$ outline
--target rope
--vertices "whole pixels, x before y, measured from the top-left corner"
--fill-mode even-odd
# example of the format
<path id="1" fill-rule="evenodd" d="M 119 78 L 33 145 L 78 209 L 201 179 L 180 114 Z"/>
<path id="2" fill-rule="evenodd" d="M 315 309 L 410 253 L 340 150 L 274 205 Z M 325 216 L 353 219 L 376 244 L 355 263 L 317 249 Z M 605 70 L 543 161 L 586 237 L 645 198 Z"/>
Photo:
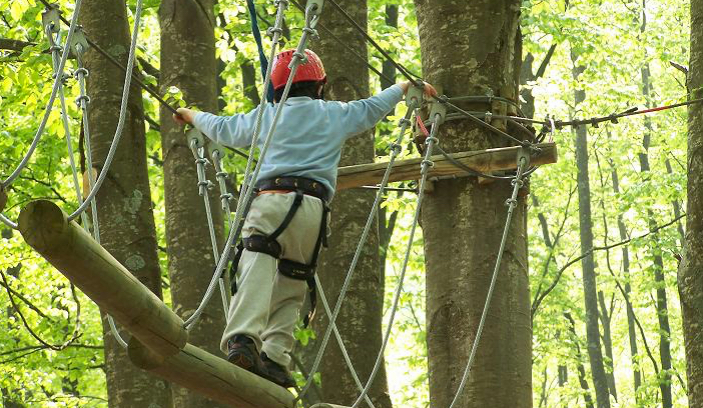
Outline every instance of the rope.
<path id="1" fill-rule="evenodd" d="M 214 259 L 216 265 L 219 261 L 219 253 L 212 211 L 208 191 L 213 185 L 207 178 L 206 171 L 206 166 L 209 162 L 204 156 L 204 147 L 198 147 L 197 140 L 193 139 L 189 145 L 195 159 L 198 182 L 197 183 L 200 197 L 203 197 L 205 211 Z M 226 319 L 229 308 L 229 298 L 227 294 L 227 289 L 223 277 L 219 276 L 219 284 L 223 307 L 223 311 Z"/>
<path id="2" fill-rule="evenodd" d="M 486 299 L 468 361 L 459 386 L 449 408 L 454 408 L 467 383 L 486 321 L 489 307 L 492 298 L 501 264 L 507 240 L 514 209 L 517 207 L 517 196 L 520 189 L 524 185 L 523 176 L 523 170 L 528 164 L 527 156 L 519 156 L 518 162 L 517 173 L 512 183 L 513 187 L 511 198 L 507 201 L 508 211 L 500 245 L 494 269 Z"/>
<path id="3" fill-rule="evenodd" d="M 368 381 L 361 394 L 354 403 L 351 408 L 357 408 L 363 399 L 368 393 L 379 371 L 391 333 L 396 313 L 399 306 L 402 289 L 413 245 L 415 232 L 419 221 L 425 189 L 429 171 L 434 165 L 431 158 L 434 145 L 440 143 L 436 136 L 442 120 L 442 115 L 438 114 L 435 117 L 430 136 L 426 140 L 427 147 L 424 159 L 421 165 L 421 176 L 416 208 L 404 259 L 399 279 L 391 309 L 391 313 L 389 319 L 381 348 L 377 356 L 372 372 Z"/>
<path id="4" fill-rule="evenodd" d="M 69 47 L 65 47 L 61 56 L 56 72 L 58 72 L 54 81 L 51 94 L 46 106 L 42 120 L 36 132 L 32 142 L 27 152 L 16 169 L 12 172 L 10 176 L 1 183 L 3 188 L 7 188 L 19 175 L 28 163 L 34 152 L 43 134 L 60 86 L 63 79 L 63 72 L 69 53 Z M 71 41 L 77 25 L 77 22 L 82 0 L 76 0 L 73 14 L 66 40 L 67 43 Z"/>
<path id="5" fill-rule="evenodd" d="M 332 330 L 336 327 L 336 321 L 356 268 L 358 262 L 361 257 L 362 251 L 371 229 L 376 215 L 385 189 L 388 183 L 393 166 L 397 157 L 402 150 L 402 144 L 403 138 L 408 128 L 411 124 L 410 118 L 416 109 L 419 108 L 419 103 L 415 103 L 410 100 L 407 112 L 404 117 L 400 122 L 400 132 L 394 144 L 392 145 L 390 158 L 370 212 L 360 238 L 358 244 L 339 294 L 338 299 L 333 312 L 329 316 L 330 321 L 323 338 L 306 383 L 297 399 L 300 400 L 310 388 L 313 382 L 313 377 L 318 369 L 329 341 Z"/>
<path id="6" fill-rule="evenodd" d="M 84 212 L 93 200 L 103 183 L 113 159 L 118 145 L 124 129 L 128 105 L 128 101 L 133 70 L 138 36 L 142 10 L 143 0 L 137 0 L 132 36 L 129 53 L 128 62 L 125 78 L 118 122 L 114 137 L 104 164 L 94 186 L 91 190 L 86 199 L 67 219 L 71 221 Z"/>
<path id="7" fill-rule="evenodd" d="M 250 16 L 252 34 L 255 40 L 257 47 L 259 58 L 262 77 L 265 77 L 268 67 L 269 62 L 267 59 L 263 49 L 262 39 L 258 23 L 258 18 L 256 12 L 256 8 L 254 0 L 247 0 L 247 5 Z M 273 87 L 265 86 L 268 91 L 266 95 L 268 101 L 273 103 L 274 95 Z"/>

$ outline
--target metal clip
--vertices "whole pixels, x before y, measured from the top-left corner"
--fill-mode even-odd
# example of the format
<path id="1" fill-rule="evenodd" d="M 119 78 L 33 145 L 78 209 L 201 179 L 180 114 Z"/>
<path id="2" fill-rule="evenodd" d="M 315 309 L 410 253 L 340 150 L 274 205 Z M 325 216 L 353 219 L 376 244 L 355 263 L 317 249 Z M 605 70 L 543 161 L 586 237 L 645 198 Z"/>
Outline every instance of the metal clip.
<path id="1" fill-rule="evenodd" d="M 307 27 L 308 28 L 314 29 L 317 25 L 320 19 L 320 16 L 323 10 L 324 4 L 324 0 L 308 0 L 306 5 L 305 12 L 306 17 Z"/>
<path id="2" fill-rule="evenodd" d="M 74 31 L 73 35 L 71 39 L 70 48 L 72 53 L 77 56 L 81 56 L 88 50 L 89 44 L 85 35 L 83 28 L 79 26 Z"/>
<path id="3" fill-rule="evenodd" d="M 529 147 L 521 147 L 517 152 L 517 160 L 518 166 L 522 165 L 523 171 L 530 165 L 531 157 L 530 151 Z"/>
<path id="4" fill-rule="evenodd" d="M 202 133 L 196 128 L 190 128 L 186 133 L 186 137 L 190 146 L 194 146 L 195 148 L 199 148 L 204 147 L 204 137 Z"/>
<path id="5" fill-rule="evenodd" d="M 60 29 L 60 11 L 57 4 L 50 4 L 45 10 L 42 14 L 42 23 L 45 29 L 50 28 L 52 33 L 58 33 Z"/>
<path id="6" fill-rule="evenodd" d="M 435 102 L 431 104 L 430 116 L 430 120 L 436 124 L 436 125 L 440 125 L 444 123 L 446 116 L 447 109 L 445 104 Z"/>
<path id="7" fill-rule="evenodd" d="M 222 158 L 224 155 L 222 146 L 218 143 L 215 142 L 211 140 L 208 144 L 207 147 L 208 153 L 210 157 L 214 157 L 215 154 L 217 154 L 218 158 Z"/>
<path id="8" fill-rule="evenodd" d="M 407 93 L 406 98 L 406 104 L 409 109 L 418 108 L 422 105 L 423 98 L 424 92 L 424 83 L 421 81 L 422 87 L 410 86 Z"/>

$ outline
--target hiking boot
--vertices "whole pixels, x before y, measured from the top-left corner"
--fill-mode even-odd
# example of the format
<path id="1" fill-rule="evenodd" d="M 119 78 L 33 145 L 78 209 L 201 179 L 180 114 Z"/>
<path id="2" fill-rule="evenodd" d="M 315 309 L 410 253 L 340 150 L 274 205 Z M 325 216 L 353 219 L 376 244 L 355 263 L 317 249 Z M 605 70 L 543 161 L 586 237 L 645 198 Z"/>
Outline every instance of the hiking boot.
<path id="1" fill-rule="evenodd" d="M 296 386 L 296 383 L 287 368 L 278 364 L 272 360 L 263 352 L 260 357 L 264 367 L 264 373 L 263 377 L 276 384 L 286 388 L 291 388 Z"/>
<path id="2" fill-rule="evenodd" d="M 256 349 L 256 345 L 252 339 L 244 335 L 236 335 L 229 340 L 228 341 L 228 355 L 227 360 L 232 363 L 244 369 L 260 376 L 265 372 L 265 370 L 260 357 Z"/>

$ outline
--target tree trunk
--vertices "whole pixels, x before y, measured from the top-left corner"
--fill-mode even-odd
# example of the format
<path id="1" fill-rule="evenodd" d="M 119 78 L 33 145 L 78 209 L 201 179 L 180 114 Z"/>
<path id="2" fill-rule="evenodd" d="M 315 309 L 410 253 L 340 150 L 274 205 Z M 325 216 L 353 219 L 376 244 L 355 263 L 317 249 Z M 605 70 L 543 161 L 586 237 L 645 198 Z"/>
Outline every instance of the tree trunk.
<path id="1" fill-rule="evenodd" d="M 434 191 L 426 197 L 422 215 L 427 281 L 427 334 L 429 361 L 430 407 L 446 407 L 451 403 L 465 368 L 484 304 L 507 214 L 505 203 L 512 190 L 510 183 L 502 181 L 480 185 L 475 177 L 436 181 Z M 492 94 L 516 101 L 521 61 L 521 35 L 519 31 L 520 2 L 516 0 L 458 2 L 453 0 L 416 0 L 424 72 L 427 81 L 441 87 L 449 97 Z M 489 316 L 466 388 L 457 402 L 457 407 L 507 406 L 520 408 L 532 406 L 531 374 L 531 331 L 526 230 L 526 205 L 524 197 L 520 197 L 515 211 Z M 439 131 L 442 147 L 451 152 L 474 150 L 505 145 L 505 141 L 468 121 L 447 122 Z M 462 105 L 467 110 L 491 109 L 484 103 Z"/>
<path id="2" fill-rule="evenodd" d="M 196 168 L 193 156 L 181 127 L 172 120 L 170 111 L 160 108 L 166 213 L 166 236 L 168 248 L 173 307 L 180 316 L 187 317 L 193 312 L 200 302 L 213 272 L 215 263 L 203 201 L 198 193 Z M 181 90 L 189 106 L 195 106 L 204 111 L 217 112 L 217 68 L 215 54 L 213 0 L 186 1 L 178 0 L 163 0 L 159 10 L 159 18 L 161 29 L 161 68 L 160 85 L 162 92 L 175 85 Z M 213 297 L 199 321 L 190 332 L 189 342 L 215 355 L 221 355 L 219 344 L 225 320 L 219 291 Z M 198 408 L 203 407 L 225 407 L 180 387 L 174 387 L 174 407 Z M 218 190 L 214 189 L 209 192 L 217 241 L 221 242 L 223 220 Z M 214 180 L 211 165 L 208 169 L 209 179 Z"/>
<path id="3" fill-rule="evenodd" d="M 610 408 L 608 380 L 604 368 L 603 358 L 601 349 L 597 292 L 597 287 L 594 256 L 591 252 L 593 245 L 592 218 L 589 181 L 588 130 L 584 125 L 576 128 L 576 139 L 575 143 L 577 167 L 577 178 L 579 202 L 579 214 L 581 253 L 590 253 L 581 260 L 586 316 L 587 348 L 589 357 L 593 382 L 596 393 L 597 408 Z M 576 81 L 584 68 L 578 65 L 578 56 L 572 52 L 572 60 L 575 66 L 573 74 Z M 575 103 L 576 107 L 586 99 L 585 90 L 575 90 Z"/>
<path id="4" fill-rule="evenodd" d="M 664 272 L 664 266 L 661 245 L 657 234 L 654 233 L 651 244 L 653 263 L 654 279 L 656 283 L 656 308 L 659 325 L 660 339 L 659 348 L 662 367 L 659 380 L 662 397 L 662 408 L 672 408 L 671 373 L 670 328 L 668 314 L 666 287 Z M 645 179 L 649 179 L 650 166 L 648 152 L 651 143 L 652 131 L 652 125 L 650 117 L 644 117 L 645 132 L 643 136 L 643 152 L 639 154 L 640 167 Z M 651 91 L 650 70 L 646 48 L 644 48 L 644 64 L 641 69 L 642 91 L 647 107 L 651 107 L 650 101 Z M 653 210 L 648 209 L 647 213 L 650 229 L 656 228 L 657 224 Z M 646 29 L 646 1 L 643 0 L 642 18 L 640 30 L 643 34 Z"/>
<path id="5" fill-rule="evenodd" d="M 609 314 L 608 309 L 606 305 L 603 291 L 598 291 L 598 298 L 600 306 L 600 317 L 603 328 L 603 343 L 607 359 L 606 363 L 608 370 L 606 374 L 611 395 L 617 400 L 617 395 L 614 371 L 613 346 L 611 332 L 611 321 L 612 314 Z"/>
<path id="6" fill-rule="evenodd" d="M 568 312 L 563 314 L 569 322 L 569 329 L 572 336 L 572 341 L 575 345 L 577 364 L 577 368 L 579 376 L 579 383 L 583 391 L 584 400 L 587 408 L 593 408 L 593 401 L 586 376 L 586 372 L 582 362 L 582 358 L 581 349 L 579 345 L 579 337 L 576 332 L 575 326 L 575 322 L 572 316 Z"/>
<path id="7" fill-rule="evenodd" d="M 689 106 L 688 167 L 688 186 L 687 223 L 685 255 L 679 270 L 678 283 L 682 307 L 683 327 L 686 355 L 688 382 L 689 406 L 693 408 L 703 407 L 703 334 L 703 251 L 703 180 L 700 176 L 703 172 L 703 105 L 697 104 Z M 691 31 L 691 59 L 688 86 L 692 99 L 703 97 L 703 31 L 695 29 Z M 703 0 L 691 0 L 691 27 L 700 27 L 703 23 Z"/>
<path id="8" fill-rule="evenodd" d="M 362 383 L 367 382 L 381 344 L 384 284 L 380 263 L 378 226 L 372 229 L 337 321 L 338 327 Z M 372 206 L 375 192 L 370 190 L 351 190 L 338 193 L 332 205 L 331 235 L 329 241 L 329 249 L 323 252 L 318 272 L 328 298 L 334 303 L 338 296 L 360 236 Z M 326 93 L 328 99 L 345 101 L 369 97 L 369 78 L 368 69 L 364 63 L 349 57 L 348 52 L 332 38 L 322 34 L 320 41 L 315 42 L 314 48 L 324 62 L 328 78 Z M 342 405 L 351 405 L 357 398 L 359 393 L 351 375 L 347 369 L 337 343 L 333 338 L 320 368 L 324 401 Z M 362 56 L 368 55 L 365 41 L 334 8 L 328 5 L 323 12 L 322 20 L 328 28 Z M 343 148 L 341 166 L 373 162 L 375 153 L 373 133 L 365 133 L 350 140 Z M 389 408 L 391 403 L 388 391 L 385 367 L 382 367 L 368 395 L 378 408 Z M 367 1 L 343 0 L 338 3 L 364 28 L 367 23 Z M 317 333 L 323 333 L 329 321 L 321 312 L 313 327 Z"/>
<path id="9" fill-rule="evenodd" d="M 161 297 L 161 273 L 158 260 L 156 236 L 147 169 L 145 131 L 141 92 L 136 86 L 132 86 L 124 131 L 112 165 L 97 198 L 102 245 L 119 261 L 157 296 Z M 91 143 L 95 167 L 102 168 L 117 125 L 119 108 L 125 74 L 91 48 L 85 55 L 85 66 L 90 72 L 87 85 L 87 91 L 92 100 L 88 120 L 92 131 Z M 171 406 L 171 392 L 169 384 L 133 366 L 113 336 L 103 315 L 105 367 L 110 408 L 148 406 L 167 408 Z M 93 41 L 126 66 L 130 41 L 130 26 L 124 1 L 97 0 L 84 3 L 81 13 L 81 23 Z"/>
<path id="10" fill-rule="evenodd" d="M 635 317 L 630 296 L 631 292 L 630 273 L 630 260 L 628 247 L 626 245 L 621 248 L 622 254 L 622 262 L 624 281 L 624 293 L 627 311 L 628 337 L 629 339 L 635 396 L 635 400 L 639 403 L 639 397 L 637 391 L 642 384 L 641 376 L 641 372 L 639 368 L 637 338 L 635 323 Z M 624 221 L 623 215 L 619 214 L 617 220 L 620 240 L 625 241 L 628 237 L 627 230 Z M 612 173 L 613 190 L 616 195 L 620 195 L 618 174 L 616 168 L 612 165 Z"/>

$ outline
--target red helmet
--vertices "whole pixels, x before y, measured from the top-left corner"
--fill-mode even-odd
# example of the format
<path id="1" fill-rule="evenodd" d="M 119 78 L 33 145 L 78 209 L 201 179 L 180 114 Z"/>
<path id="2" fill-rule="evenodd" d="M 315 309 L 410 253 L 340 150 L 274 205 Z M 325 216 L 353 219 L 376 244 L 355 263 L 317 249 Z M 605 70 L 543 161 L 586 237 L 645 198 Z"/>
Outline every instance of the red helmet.
<path id="1" fill-rule="evenodd" d="M 294 84 L 300 82 L 313 81 L 326 82 L 326 73 L 322 62 L 316 53 L 306 49 L 305 53 L 308 61 L 300 65 L 293 80 Z M 275 59 L 273 63 L 273 68 L 271 78 L 275 91 L 285 86 L 291 71 L 289 66 L 294 56 L 295 50 L 288 50 L 279 54 Z"/>

